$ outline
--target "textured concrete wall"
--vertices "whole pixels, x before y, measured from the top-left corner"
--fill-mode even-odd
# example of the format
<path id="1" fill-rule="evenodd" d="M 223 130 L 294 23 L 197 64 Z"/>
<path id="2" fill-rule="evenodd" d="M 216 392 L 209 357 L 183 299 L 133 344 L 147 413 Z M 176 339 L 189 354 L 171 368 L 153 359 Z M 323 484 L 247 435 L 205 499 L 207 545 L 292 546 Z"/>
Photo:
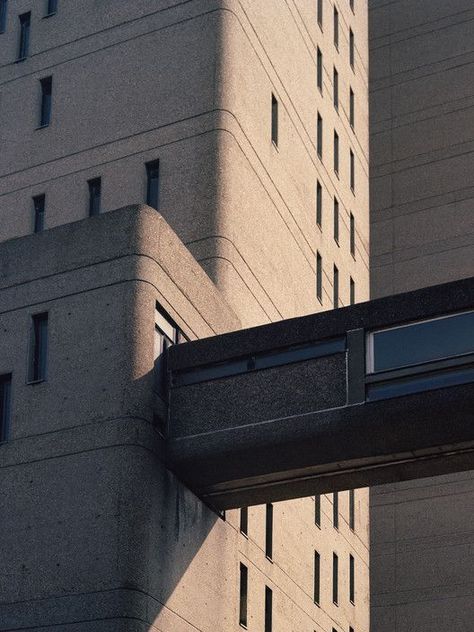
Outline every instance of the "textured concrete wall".
<path id="1" fill-rule="evenodd" d="M 0 158 L 0 240 L 25 235 L 33 230 L 31 196 L 46 193 L 46 228 L 50 228 L 87 217 L 87 180 L 101 175 L 103 212 L 145 200 L 145 161 L 160 159 L 160 212 L 214 282 L 242 326 L 250 326 L 332 307 L 332 265 L 340 269 L 340 304 L 349 303 L 349 276 L 355 280 L 357 301 L 368 297 L 368 241 L 367 0 L 356 0 L 354 14 L 347 2 L 337 1 L 340 17 L 339 51 L 333 46 L 332 3 L 325 0 L 323 26 L 318 26 L 315 1 L 193 0 L 186 2 L 149 0 L 61 1 L 57 16 L 42 20 L 43 9 L 29 0 L 11 2 L 0 54 L 2 154 Z M 262 627 L 264 582 L 274 586 L 275 627 L 368 630 L 368 518 L 365 491 L 358 491 L 357 529 L 354 534 L 347 525 L 347 494 L 341 494 L 341 525 L 338 532 L 329 523 L 331 496 L 323 498 L 323 530 L 315 527 L 312 498 L 275 507 L 275 557 L 273 565 L 263 555 L 264 508 L 252 508 L 249 540 L 237 534 L 238 512 L 229 512 L 227 524 L 214 527 L 230 548 L 214 540 L 207 550 L 197 537 L 192 554 L 211 566 L 209 573 L 188 571 L 189 581 L 162 600 L 183 617 L 181 626 L 211 629 L 204 610 L 217 603 L 206 594 L 206 605 L 191 617 L 195 587 L 212 583 L 220 600 L 219 572 L 210 558 L 232 556 L 232 572 L 226 567 L 232 591 L 224 596 L 232 611 L 229 627 L 238 627 L 236 610 L 238 565 L 234 545 L 250 568 L 250 627 Z M 40 78 L 53 74 L 53 115 L 50 127 L 37 131 Z M 19 13 L 32 9 L 31 57 L 15 64 Z M 312 569 L 314 548 L 320 549 L 324 579 L 322 608 L 312 604 Z M 341 603 L 337 608 L 329 599 L 332 550 L 340 551 Z M 347 597 L 347 552 L 351 549 L 357 560 L 357 605 L 350 606 Z M 279 145 L 275 149 L 270 138 L 270 108 L 272 92 L 279 100 Z M 323 303 L 315 299 L 315 250 L 323 256 Z M 324 118 L 324 160 L 316 157 L 316 111 Z M 323 185 L 323 230 L 315 226 L 316 179 Z M 316 87 L 316 50 L 318 45 L 324 54 L 324 85 L 322 96 Z M 333 196 L 338 195 L 341 213 L 339 245 L 333 238 Z M 332 103 L 332 65 L 338 66 L 340 102 L 338 114 Z M 332 144 L 334 127 L 340 136 L 340 174 L 334 174 Z M 349 251 L 349 212 L 355 215 L 357 232 L 355 258 Z M 349 148 L 356 156 L 356 195 L 349 187 Z M 349 84 L 357 100 L 354 132 L 348 122 Z M 349 66 L 348 35 L 350 26 L 355 34 L 356 54 L 354 71 Z M 177 629 L 177 619 L 160 621 L 159 630 Z M 210 335 L 209 329 L 196 327 L 196 336 Z M 205 524 L 207 519 L 197 516 L 189 526 Z M 206 512 L 197 502 L 195 512 Z"/>
<path id="2" fill-rule="evenodd" d="M 376 297 L 474 275 L 474 220 L 471 176 L 474 158 L 472 137 L 474 109 L 472 86 L 473 60 L 472 48 L 474 8 L 470 0 L 455 0 L 448 3 L 435 0 L 398 0 L 389 4 L 372 0 L 370 6 L 371 116 L 371 218 L 372 238 L 371 245 L 372 295 Z M 468 473 L 376 488 L 371 493 L 372 529 L 371 543 L 372 623 L 374 632 L 442 631 L 447 629 L 458 632 L 471 629 L 474 615 L 472 577 L 474 569 L 470 549 L 473 536 L 471 514 L 474 485 L 472 474 Z"/>

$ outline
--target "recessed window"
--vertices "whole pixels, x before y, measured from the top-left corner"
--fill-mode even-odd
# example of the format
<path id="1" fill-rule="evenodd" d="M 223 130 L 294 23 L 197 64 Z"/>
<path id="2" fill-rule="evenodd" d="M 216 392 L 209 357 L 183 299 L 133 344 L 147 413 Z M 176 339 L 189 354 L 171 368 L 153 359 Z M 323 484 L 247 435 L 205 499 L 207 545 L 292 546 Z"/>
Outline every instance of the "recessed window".
<path id="1" fill-rule="evenodd" d="M 319 89 L 322 94 L 323 88 L 323 56 L 321 51 L 319 47 L 317 49 L 317 86 Z"/>
<path id="2" fill-rule="evenodd" d="M 336 265 L 334 265 L 333 270 L 333 306 L 335 309 L 339 307 L 339 271 Z"/>
<path id="3" fill-rule="evenodd" d="M 18 59 L 20 61 L 28 57 L 29 51 L 30 35 L 31 17 L 31 13 L 29 12 L 23 14 L 19 16 L 20 28 L 19 38 Z"/>
<path id="4" fill-rule="evenodd" d="M 356 245 L 356 237 L 355 222 L 355 218 L 353 214 L 351 212 L 350 217 L 350 252 L 353 257 L 355 257 Z"/>
<path id="5" fill-rule="evenodd" d="M 316 526 L 321 527 L 321 496 L 316 494 L 315 499 L 315 522 Z"/>
<path id="6" fill-rule="evenodd" d="M 99 215 L 101 210 L 101 178 L 99 177 L 88 181 L 89 197 L 89 205 L 88 203 L 89 215 L 90 217 Z"/>
<path id="7" fill-rule="evenodd" d="M 322 198 L 322 186 L 318 179 L 316 189 L 316 223 L 321 229 L 322 225 L 322 216 L 323 208 L 322 203 L 323 205 Z"/>
<path id="8" fill-rule="evenodd" d="M 349 96 L 349 121 L 352 128 L 354 129 L 355 123 L 355 99 L 353 90 L 350 87 Z"/>
<path id="9" fill-rule="evenodd" d="M 51 121 L 52 107 L 52 77 L 50 76 L 44 78 L 40 80 L 41 94 L 41 100 L 40 115 L 39 126 L 44 127 L 49 125 Z"/>
<path id="10" fill-rule="evenodd" d="M 333 553 L 333 583 L 332 590 L 333 596 L 332 594 L 334 604 L 338 605 L 338 557 L 336 553 Z"/>
<path id="11" fill-rule="evenodd" d="M 58 0 L 46 0 L 46 17 L 49 16 L 53 15 L 57 12 L 58 8 Z"/>
<path id="12" fill-rule="evenodd" d="M 320 564 L 320 555 L 318 551 L 314 551 L 314 578 L 313 599 L 315 604 L 320 604 L 320 571 L 321 573 Z"/>
<path id="13" fill-rule="evenodd" d="M 151 207 L 157 210 L 159 209 L 159 161 L 155 160 L 146 164 L 147 181 L 146 200 L 146 204 Z"/>
<path id="14" fill-rule="evenodd" d="M 334 170 L 337 176 L 339 173 L 339 137 L 336 131 L 334 131 Z"/>
<path id="15" fill-rule="evenodd" d="M 317 153 L 319 158 L 322 159 L 323 151 L 323 120 L 321 116 L 318 111 L 317 120 Z"/>
<path id="16" fill-rule="evenodd" d="M 47 366 L 48 334 L 48 313 L 35 314 L 32 318 L 32 322 L 30 342 L 30 353 L 28 383 L 39 382 L 46 380 Z"/>
<path id="17" fill-rule="evenodd" d="M 319 252 L 317 252 L 316 259 L 316 295 L 318 300 L 322 303 L 323 299 L 323 291 L 322 284 L 323 280 L 322 263 L 322 258 Z"/>
<path id="18" fill-rule="evenodd" d="M 271 108 L 271 138 L 274 145 L 278 146 L 278 101 L 272 93 Z"/>
<path id="19" fill-rule="evenodd" d="M 240 509 L 240 531 L 244 536 L 248 536 L 248 507 L 244 507 Z"/>
<path id="20" fill-rule="evenodd" d="M 323 24 L 323 0 L 317 0 L 317 20 L 320 27 L 322 30 Z"/>
<path id="21" fill-rule="evenodd" d="M 267 586 L 265 586 L 265 613 L 264 632 L 272 632 L 273 597 L 273 593 L 271 589 Z"/>
<path id="22" fill-rule="evenodd" d="M 350 490 L 349 493 L 349 526 L 352 531 L 356 530 L 355 529 L 355 490 Z"/>
<path id="23" fill-rule="evenodd" d="M 354 305 L 356 301 L 355 290 L 355 283 L 352 277 L 350 277 L 350 305 Z"/>
<path id="24" fill-rule="evenodd" d="M 351 603 L 355 604 L 355 560 L 353 556 L 349 554 L 349 598 Z"/>
<path id="25" fill-rule="evenodd" d="M 355 10 L 355 4 L 354 0 L 349 0 L 350 7 L 353 13 Z"/>
<path id="26" fill-rule="evenodd" d="M 167 352 L 169 348 L 180 341 L 180 332 L 178 327 L 166 312 L 159 305 L 155 305 L 155 312 L 154 349 L 154 377 L 155 391 L 159 397 L 166 400 L 168 389 Z"/>
<path id="27" fill-rule="evenodd" d="M 246 628 L 247 626 L 247 614 L 248 592 L 248 568 L 244 564 L 240 563 L 240 584 L 239 615 L 239 624 Z"/>
<path id="28" fill-rule="evenodd" d="M 34 224 L 34 233 L 38 233 L 44 230 L 45 204 L 45 196 L 46 195 L 43 194 L 33 197 Z"/>
<path id="29" fill-rule="evenodd" d="M 352 69 L 354 69 L 355 57 L 355 48 L 354 35 L 352 29 L 350 29 L 349 34 L 349 59 Z"/>
<path id="30" fill-rule="evenodd" d="M 339 77 L 337 69 L 334 66 L 333 71 L 333 101 L 335 109 L 338 110 L 339 106 Z"/>
<path id="31" fill-rule="evenodd" d="M 350 186 L 352 191 L 354 192 L 355 190 L 355 158 L 354 154 L 352 150 L 350 150 Z"/>
<path id="32" fill-rule="evenodd" d="M 265 543 L 265 554 L 268 559 L 272 560 L 273 556 L 273 504 L 266 504 L 266 520 Z"/>
<path id="33" fill-rule="evenodd" d="M 8 0 L 0 0 L 0 33 L 4 33 L 6 29 L 7 18 L 8 6 Z"/>
<path id="34" fill-rule="evenodd" d="M 339 46 L 339 15 L 338 11 L 335 6 L 334 8 L 333 19 L 333 33 L 334 45 L 338 50 Z"/>
<path id="35" fill-rule="evenodd" d="M 334 206 L 333 204 L 334 220 L 333 224 L 334 230 L 334 239 L 339 245 L 339 223 L 340 225 L 339 219 L 340 215 L 339 210 L 339 204 L 338 200 L 335 196 L 334 199 Z"/>
<path id="36" fill-rule="evenodd" d="M 338 529 L 339 525 L 339 493 L 334 491 L 333 496 L 333 524 L 334 528 Z"/>
<path id="37" fill-rule="evenodd" d="M 0 442 L 8 440 L 9 434 L 11 410 L 11 374 L 0 376 Z"/>
<path id="38" fill-rule="evenodd" d="M 351 626 L 349 626 L 349 632 L 354 632 L 354 628 Z"/>

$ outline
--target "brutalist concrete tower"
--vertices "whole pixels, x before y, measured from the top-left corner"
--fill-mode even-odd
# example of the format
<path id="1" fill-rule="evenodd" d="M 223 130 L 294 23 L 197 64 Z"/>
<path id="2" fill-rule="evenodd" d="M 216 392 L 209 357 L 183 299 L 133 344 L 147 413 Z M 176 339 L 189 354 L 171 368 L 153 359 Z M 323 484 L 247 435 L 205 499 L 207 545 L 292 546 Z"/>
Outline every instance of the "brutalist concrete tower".
<path id="1" fill-rule="evenodd" d="M 474 223 L 472 174 L 474 162 L 473 28 L 474 6 L 471 0 L 444 2 L 437 0 L 397 0 L 388 4 L 374 0 L 369 3 L 371 31 L 371 159 L 372 297 L 377 297 L 441 283 L 474 275 Z M 473 536 L 472 513 L 474 498 L 474 477 L 469 471 L 459 474 L 375 488 L 371 495 L 372 535 L 371 541 L 372 593 L 372 632 L 437 632 L 448 629 L 453 632 L 471 630 L 474 616 L 472 540 Z"/>
<path id="2" fill-rule="evenodd" d="M 193 0 L 85 1 L 0 0 L 0 241 L 0 487 L 2 536 L 0 562 L 0 630 L 128 631 L 309 630 L 369 632 L 368 539 L 368 497 L 365 489 L 216 514 L 183 486 L 162 462 L 166 431 L 166 350 L 169 345 L 365 300 L 369 294 L 367 3 L 361 0 Z"/>

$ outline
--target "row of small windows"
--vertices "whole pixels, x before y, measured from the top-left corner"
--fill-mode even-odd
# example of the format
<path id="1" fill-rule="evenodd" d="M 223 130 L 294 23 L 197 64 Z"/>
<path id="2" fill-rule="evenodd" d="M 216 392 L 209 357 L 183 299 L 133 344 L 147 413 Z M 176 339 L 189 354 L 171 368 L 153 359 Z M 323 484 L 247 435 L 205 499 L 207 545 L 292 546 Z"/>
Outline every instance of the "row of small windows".
<path id="1" fill-rule="evenodd" d="M 340 155 L 340 147 L 339 136 L 336 130 L 334 130 L 333 137 L 333 168 L 337 177 L 339 177 Z M 317 140 L 316 145 L 318 157 L 322 160 L 323 158 L 323 119 L 318 111 L 317 118 Z M 352 192 L 355 193 L 355 155 L 352 149 L 349 149 L 349 181 Z"/>
<path id="2" fill-rule="evenodd" d="M 158 210 L 159 205 L 159 161 L 155 160 L 145 164 L 147 178 L 146 189 L 146 204 Z M 102 184 L 102 178 L 96 177 L 87 181 L 88 193 L 88 214 L 92 217 L 100 214 L 101 210 Z M 34 233 L 42 232 L 45 228 L 46 202 L 46 194 L 42 194 L 32 197 L 34 217 L 33 219 Z"/>
<path id="3" fill-rule="evenodd" d="M 319 180 L 317 180 L 316 189 L 316 224 L 322 231 L 323 223 L 323 191 L 322 186 Z M 339 200 L 334 196 L 333 208 L 334 228 L 334 239 L 339 246 Z M 350 253 L 355 259 L 356 243 L 356 235 L 355 218 L 352 212 L 350 215 Z"/>
<path id="4" fill-rule="evenodd" d="M 336 49 L 339 50 L 339 12 L 334 4 L 333 11 L 333 42 Z M 355 57 L 355 45 L 354 34 L 351 27 L 349 29 L 349 59 L 351 67 L 354 69 Z M 323 28 L 323 0 L 317 0 L 317 17 L 318 23 L 321 29 Z M 354 4 L 353 0 L 350 0 L 350 8 L 354 13 Z"/>
<path id="5" fill-rule="evenodd" d="M 323 93 L 323 56 L 319 46 L 317 49 L 317 86 L 322 95 Z M 333 103 L 335 108 L 339 113 L 339 74 L 337 68 L 333 65 Z M 349 88 L 349 122 L 353 131 L 355 126 L 355 96 L 351 85 Z"/>
<path id="6" fill-rule="evenodd" d="M 320 303 L 323 304 L 323 261 L 319 251 L 316 254 L 316 296 Z M 334 310 L 341 306 L 340 305 L 339 268 L 334 263 L 333 268 L 333 293 L 332 300 Z M 356 288 L 354 279 L 350 276 L 349 281 L 350 306 L 356 303 Z"/>
<path id="7" fill-rule="evenodd" d="M 31 12 L 26 12 L 18 16 L 18 55 L 17 60 L 21 61 L 27 58 L 29 54 L 31 23 Z M 0 33 L 4 33 L 7 27 L 8 13 L 8 0 L 0 0 Z M 43 17 L 50 17 L 56 14 L 58 9 L 58 0 L 45 0 L 45 12 Z"/>
<path id="8" fill-rule="evenodd" d="M 48 341 L 48 312 L 33 315 L 31 318 L 30 339 L 28 353 L 27 374 L 26 383 L 31 384 L 42 382 L 46 379 L 47 371 Z M 0 442 L 6 441 L 9 437 L 11 413 L 11 392 L 12 376 L 9 374 L 0 376 Z"/>
<path id="9" fill-rule="evenodd" d="M 352 531 L 355 531 L 355 490 L 349 490 L 349 526 Z M 332 519 L 334 528 L 339 529 L 339 493 L 335 492 L 333 495 L 333 514 Z M 321 528 L 321 496 L 317 495 L 315 498 L 315 512 L 314 517 L 315 523 L 318 528 Z"/>

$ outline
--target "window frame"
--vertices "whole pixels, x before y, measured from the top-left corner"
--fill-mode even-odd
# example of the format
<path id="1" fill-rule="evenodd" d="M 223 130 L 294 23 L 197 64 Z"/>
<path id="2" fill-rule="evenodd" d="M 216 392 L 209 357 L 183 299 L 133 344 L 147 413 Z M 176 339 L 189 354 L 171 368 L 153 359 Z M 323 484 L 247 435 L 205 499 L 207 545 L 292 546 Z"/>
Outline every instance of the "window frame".
<path id="1" fill-rule="evenodd" d="M 41 96 L 40 107 L 40 113 L 38 129 L 47 127 L 51 124 L 52 116 L 52 98 L 53 76 L 48 76 L 40 79 Z"/>
<path id="2" fill-rule="evenodd" d="M 46 11 L 44 17 L 46 18 L 54 16 L 58 11 L 58 0 L 46 0 Z"/>

